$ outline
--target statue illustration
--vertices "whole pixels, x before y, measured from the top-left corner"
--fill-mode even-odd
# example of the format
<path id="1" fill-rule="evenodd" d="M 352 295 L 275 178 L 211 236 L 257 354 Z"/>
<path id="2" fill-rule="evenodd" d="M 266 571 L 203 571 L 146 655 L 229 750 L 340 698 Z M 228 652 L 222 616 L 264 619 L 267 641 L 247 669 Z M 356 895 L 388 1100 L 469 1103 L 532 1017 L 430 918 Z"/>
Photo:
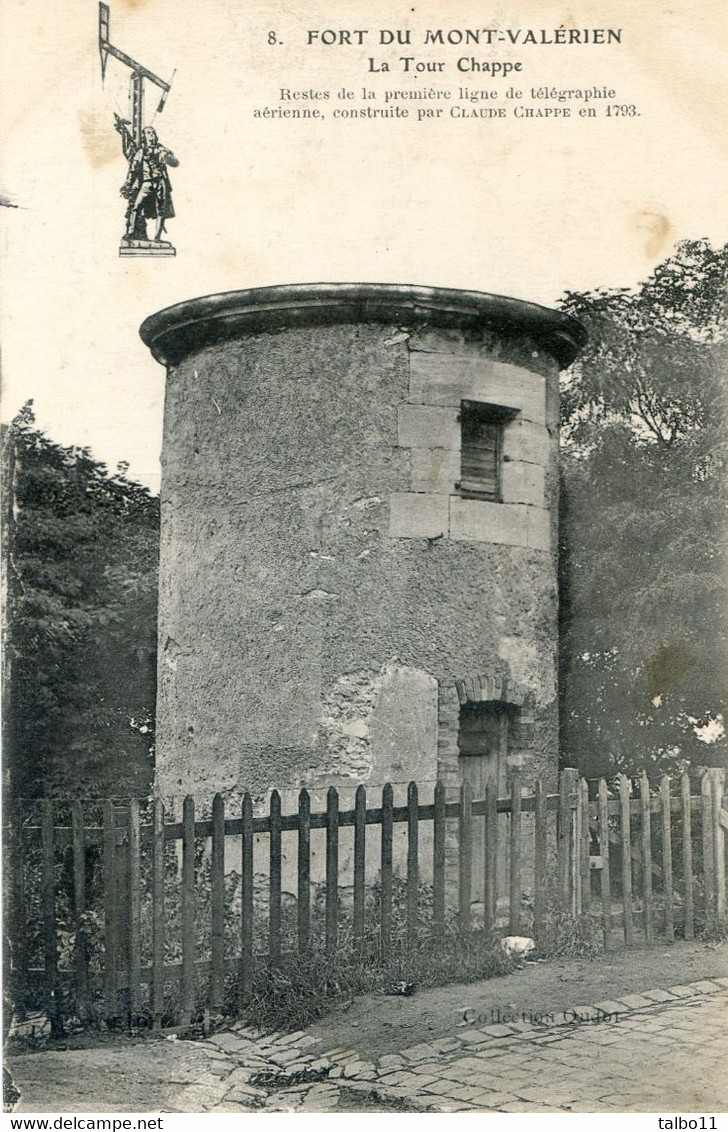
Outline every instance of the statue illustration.
<path id="1" fill-rule="evenodd" d="M 172 199 L 172 192 L 168 168 L 178 166 L 179 162 L 172 152 L 161 145 L 154 127 L 145 127 L 142 131 L 141 144 L 137 145 L 128 128 L 129 123 L 115 114 L 115 128 L 121 136 L 124 156 L 129 163 L 126 180 L 121 188 L 121 195 L 127 199 L 125 241 L 147 241 L 147 219 L 157 220 L 154 242 L 160 243 L 165 229 L 165 221 L 175 215 Z"/>
<path id="2" fill-rule="evenodd" d="M 130 120 L 115 113 L 115 128 L 121 138 L 123 154 L 128 163 L 127 175 L 120 192 L 127 201 L 125 230 L 119 248 L 119 255 L 176 255 L 176 250 L 170 242 L 162 238 L 166 230 L 166 221 L 175 215 L 172 199 L 172 191 L 168 168 L 178 166 L 179 162 L 172 151 L 161 145 L 152 125 L 143 126 L 144 110 L 144 82 L 151 82 L 163 91 L 156 113 L 163 111 L 170 85 L 111 43 L 109 37 L 110 10 L 106 3 L 99 3 L 99 46 L 103 79 L 109 55 L 130 69 Z M 150 239 L 147 230 L 147 220 L 156 220 L 154 236 Z"/>

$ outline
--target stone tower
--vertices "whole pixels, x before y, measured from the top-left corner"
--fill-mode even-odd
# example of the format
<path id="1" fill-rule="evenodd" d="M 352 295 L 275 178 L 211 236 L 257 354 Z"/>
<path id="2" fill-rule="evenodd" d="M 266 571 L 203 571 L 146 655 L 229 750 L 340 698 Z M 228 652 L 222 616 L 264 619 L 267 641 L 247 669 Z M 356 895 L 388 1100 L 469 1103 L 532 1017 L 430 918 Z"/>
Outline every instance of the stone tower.
<path id="1" fill-rule="evenodd" d="M 557 764 L 557 614 L 558 372 L 572 361 L 585 336 L 581 325 L 563 314 L 513 299 L 461 290 L 374 284 L 318 284 L 244 290 L 193 299 L 150 316 L 140 329 L 143 340 L 168 370 L 163 455 L 157 752 L 157 783 L 161 794 L 264 793 L 272 787 L 372 784 L 470 780 L 476 790 L 489 774 L 504 782 L 512 765 L 553 779 Z"/>

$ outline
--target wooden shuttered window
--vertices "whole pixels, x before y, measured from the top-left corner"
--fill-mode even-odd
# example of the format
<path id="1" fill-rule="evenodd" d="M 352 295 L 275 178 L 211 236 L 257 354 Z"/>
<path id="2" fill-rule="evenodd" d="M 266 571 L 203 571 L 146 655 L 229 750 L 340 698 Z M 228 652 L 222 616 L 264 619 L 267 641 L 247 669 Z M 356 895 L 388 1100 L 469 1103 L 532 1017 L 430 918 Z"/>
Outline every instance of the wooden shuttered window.
<path id="1" fill-rule="evenodd" d="M 461 470 L 460 491 L 494 501 L 500 500 L 500 472 L 503 428 L 506 421 L 513 416 L 513 412 L 496 406 L 464 400 L 461 407 Z"/>

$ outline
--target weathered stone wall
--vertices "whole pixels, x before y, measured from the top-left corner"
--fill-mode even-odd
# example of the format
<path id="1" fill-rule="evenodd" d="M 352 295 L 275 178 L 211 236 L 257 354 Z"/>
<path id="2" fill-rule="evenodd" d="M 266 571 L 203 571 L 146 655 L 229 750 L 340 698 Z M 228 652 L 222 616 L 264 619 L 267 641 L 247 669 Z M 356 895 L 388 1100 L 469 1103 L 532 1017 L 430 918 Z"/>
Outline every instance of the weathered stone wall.
<path id="1" fill-rule="evenodd" d="M 552 779 L 556 769 L 556 538 L 558 362 L 530 332 L 434 326 L 422 318 L 412 327 L 385 320 L 286 325 L 219 336 L 207 346 L 191 340 L 169 366 L 163 462 L 157 777 L 161 793 L 209 798 L 216 789 L 237 796 L 247 788 L 260 799 L 273 787 L 371 785 L 415 779 L 432 784 L 439 772 L 456 787 L 458 682 L 476 679 L 523 688 L 521 725 L 511 762 Z M 457 489 L 460 454 L 459 406 L 464 397 L 518 410 L 504 435 L 503 503 L 461 498 Z"/>

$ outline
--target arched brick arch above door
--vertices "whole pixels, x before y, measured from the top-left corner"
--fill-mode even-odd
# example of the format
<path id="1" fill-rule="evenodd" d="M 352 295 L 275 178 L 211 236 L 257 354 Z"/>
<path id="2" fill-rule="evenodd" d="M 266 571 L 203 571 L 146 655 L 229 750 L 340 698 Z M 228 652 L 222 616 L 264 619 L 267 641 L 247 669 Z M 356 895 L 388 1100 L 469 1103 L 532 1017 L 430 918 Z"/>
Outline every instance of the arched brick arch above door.
<path id="1" fill-rule="evenodd" d="M 498 675 L 480 675 L 473 677 L 454 681 L 460 704 L 471 703 L 493 702 L 498 701 L 518 707 L 522 707 L 527 697 L 527 691 L 525 687 L 509 678 Z"/>
<path id="2" fill-rule="evenodd" d="M 504 754 L 504 770 L 527 766 L 534 739 L 534 718 L 533 695 L 530 689 L 502 674 L 484 673 L 477 675 L 439 681 L 438 714 L 438 777 L 450 787 L 459 787 L 462 775 L 460 741 L 463 710 L 469 705 L 483 704 L 510 710 L 508 716 L 507 750 Z"/>

